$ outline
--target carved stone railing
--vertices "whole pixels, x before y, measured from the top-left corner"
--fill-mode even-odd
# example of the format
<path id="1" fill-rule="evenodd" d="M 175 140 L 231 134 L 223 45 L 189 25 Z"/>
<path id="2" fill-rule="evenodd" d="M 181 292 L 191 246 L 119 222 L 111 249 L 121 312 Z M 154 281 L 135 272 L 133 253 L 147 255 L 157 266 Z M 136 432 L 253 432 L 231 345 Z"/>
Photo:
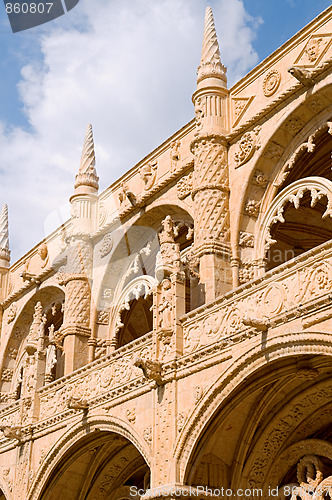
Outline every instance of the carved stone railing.
<path id="1" fill-rule="evenodd" d="M 68 410 L 68 401 L 73 399 L 84 400 L 91 406 L 91 403 L 98 403 L 98 399 L 107 400 L 110 393 L 116 389 L 120 393 L 129 392 L 132 388 L 135 381 L 139 381 L 143 379 L 141 370 L 133 364 L 137 357 L 146 358 L 150 358 L 152 349 L 152 333 L 148 333 L 120 349 L 78 370 L 67 376 L 57 380 L 39 390 L 40 402 L 40 420 L 49 418 Z"/>
<path id="2" fill-rule="evenodd" d="M 260 330 L 256 325 L 264 325 L 264 330 L 291 319 L 301 316 L 302 326 L 306 328 L 316 322 L 312 315 L 326 304 L 332 303 L 331 287 L 332 277 L 332 240 L 313 249 L 267 273 L 263 276 L 244 285 L 211 303 L 201 307 L 187 314 L 181 318 L 184 332 L 184 355 L 188 354 L 205 346 L 220 341 L 224 342 L 226 347 L 232 344 L 235 336 L 240 339 L 244 339 Z M 332 309 L 324 311 L 324 319 L 332 316 Z"/>

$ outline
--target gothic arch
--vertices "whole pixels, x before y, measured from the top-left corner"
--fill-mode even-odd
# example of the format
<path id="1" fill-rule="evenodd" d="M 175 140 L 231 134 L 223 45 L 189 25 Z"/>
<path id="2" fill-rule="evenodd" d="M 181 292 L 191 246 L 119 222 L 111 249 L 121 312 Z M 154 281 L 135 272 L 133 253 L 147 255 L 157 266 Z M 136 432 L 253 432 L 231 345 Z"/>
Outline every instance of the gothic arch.
<path id="1" fill-rule="evenodd" d="M 287 332 L 268 340 L 264 352 L 261 347 L 261 340 L 258 336 L 250 349 L 233 362 L 207 392 L 189 417 L 179 436 L 174 449 L 174 457 L 178 462 L 179 466 L 178 473 L 178 481 L 186 483 L 190 461 L 195 449 L 215 415 L 223 408 L 232 408 L 230 401 L 234 393 L 247 378 L 275 361 L 290 360 L 300 356 L 312 356 L 319 355 L 328 357 L 332 355 L 332 346 L 331 339 L 329 334 L 314 332 L 306 332 L 305 337 L 302 332 L 294 333 Z M 268 380 L 273 380 L 275 373 L 269 369 L 269 373 L 261 380 L 257 381 L 257 386 L 266 384 Z M 249 388 L 248 393 L 253 390 Z"/>
<path id="2" fill-rule="evenodd" d="M 296 107 L 292 107 L 283 114 L 274 128 L 272 136 L 261 138 L 262 145 L 256 160 L 251 166 L 248 175 L 248 180 L 244 189 L 240 195 L 239 204 L 240 209 L 233 221 L 232 244 L 233 257 L 238 257 L 238 251 L 242 260 L 250 261 L 254 259 L 252 248 L 241 248 L 241 231 L 244 235 L 253 233 L 252 229 L 253 223 L 257 228 L 256 215 L 249 217 L 246 208 L 248 202 L 257 202 L 257 214 L 265 212 L 280 189 L 277 178 L 282 177 L 282 172 L 295 162 L 301 161 L 306 155 L 310 155 L 310 144 L 306 147 L 309 138 L 328 131 L 327 122 L 332 118 L 332 106 L 330 105 L 332 94 L 332 84 L 327 84 L 317 88 L 316 93 L 301 96 Z M 292 124 L 292 119 L 295 124 L 300 123 L 299 129 L 295 135 L 285 133 L 288 124 Z M 306 176 L 317 175 L 314 173 L 310 173 Z M 242 238 L 242 245 L 247 246 Z M 253 216 L 253 221 L 248 222 Z M 252 228 L 248 230 L 248 224 Z M 316 104 L 322 102 L 321 106 Z M 314 154 L 318 151 L 317 147 Z"/>
<path id="3" fill-rule="evenodd" d="M 311 197 L 310 207 L 314 207 L 321 198 L 326 197 L 327 201 L 326 209 L 322 216 L 323 219 L 332 215 L 332 181 L 319 177 L 308 177 L 294 182 L 281 191 L 273 200 L 266 213 L 262 213 L 256 224 L 256 260 L 264 259 L 268 250 L 274 242 L 270 233 L 272 225 L 277 222 L 281 223 L 285 222 L 283 215 L 287 202 L 293 204 L 294 208 L 298 209 L 301 203 L 304 193 L 308 191 Z"/>
<path id="4" fill-rule="evenodd" d="M 130 300 L 146 296 L 157 284 L 155 277 L 157 255 L 160 250 L 158 234 L 162 227 L 162 221 L 170 214 L 178 230 L 176 241 L 180 246 L 180 251 L 187 252 L 192 242 L 193 234 L 193 220 L 191 216 L 182 206 L 178 207 L 170 203 L 168 204 L 161 200 L 135 220 L 129 228 L 123 227 L 114 240 L 114 245 L 105 259 L 104 270 L 99 289 L 96 293 L 97 297 L 97 309 L 103 313 L 107 313 L 109 318 L 107 325 L 95 327 L 95 336 L 99 342 L 108 342 L 110 338 L 113 339 L 121 326 L 121 313 L 127 309 Z"/>
<path id="5" fill-rule="evenodd" d="M 101 436 L 101 432 L 105 436 L 114 434 L 124 438 L 135 447 L 135 448 L 150 468 L 151 461 L 150 452 L 139 434 L 132 427 L 122 420 L 117 417 L 95 416 L 85 418 L 84 423 L 80 422 L 67 431 L 51 449 L 44 459 L 43 463 L 37 472 L 36 476 L 29 490 L 28 500 L 42 500 L 41 495 L 48 482 L 65 456 L 75 445 L 79 444 L 81 440 L 91 435 L 92 438 Z"/>
<path id="6" fill-rule="evenodd" d="M 121 313 L 125 310 L 129 310 L 131 300 L 134 299 L 138 300 L 141 297 L 146 298 L 153 293 L 153 289 L 157 286 L 158 282 L 156 278 L 146 275 L 148 276 L 141 276 L 134 279 L 129 283 L 115 300 L 115 305 L 112 314 L 110 325 L 109 336 L 112 338 L 116 336 L 120 329 L 120 328 L 124 326 L 121 321 Z"/>
<path id="7" fill-rule="evenodd" d="M 138 275 L 138 273 L 147 274 L 154 276 L 155 257 L 159 249 L 158 233 L 162 227 L 161 222 L 168 215 L 170 214 L 176 224 L 182 224 L 193 228 L 193 218 L 186 209 L 189 208 L 170 204 L 166 204 L 163 200 L 158 200 L 152 207 L 148 209 L 139 217 L 135 221 L 130 227 L 122 226 L 115 227 L 114 243 L 109 248 L 110 250 L 103 258 L 105 262 L 102 267 L 104 268 L 99 290 L 97 292 L 97 305 L 103 309 L 108 309 L 114 303 L 114 299 L 123 289 L 128 283 L 130 279 Z M 141 270 L 141 263 L 136 261 L 140 256 L 143 260 L 145 270 Z M 106 236 L 111 238 L 112 232 Z M 109 290 L 109 294 L 105 294 L 105 290 Z M 102 246 L 101 248 L 101 255 L 103 256 Z"/>

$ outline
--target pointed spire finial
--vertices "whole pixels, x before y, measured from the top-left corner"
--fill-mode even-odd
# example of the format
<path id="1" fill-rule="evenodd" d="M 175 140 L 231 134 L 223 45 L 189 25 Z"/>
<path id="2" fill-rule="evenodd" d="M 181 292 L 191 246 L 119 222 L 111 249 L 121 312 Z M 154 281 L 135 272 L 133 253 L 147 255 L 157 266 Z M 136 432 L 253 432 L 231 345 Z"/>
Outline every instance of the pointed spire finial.
<path id="1" fill-rule="evenodd" d="M 197 71 L 197 83 L 200 83 L 203 79 L 210 78 L 216 78 L 227 82 L 226 74 L 227 68 L 221 63 L 221 59 L 213 15 L 211 7 L 207 7 L 205 15 L 205 20 L 203 40 L 201 59 L 201 61 Z"/>
<path id="2" fill-rule="evenodd" d="M 100 181 L 96 171 L 95 164 L 95 159 L 94 142 L 93 135 L 92 126 L 93 125 L 89 124 L 86 132 L 80 165 L 79 172 L 76 176 L 76 181 L 74 186 L 76 191 L 80 186 L 94 188 L 92 189 L 98 191 L 99 187 L 98 181 Z"/>
<path id="3" fill-rule="evenodd" d="M 8 262 L 10 261 L 9 239 L 8 222 L 8 206 L 5 204 L 2 209 L 0 216 L 0 260 L 4 260 Z"/>

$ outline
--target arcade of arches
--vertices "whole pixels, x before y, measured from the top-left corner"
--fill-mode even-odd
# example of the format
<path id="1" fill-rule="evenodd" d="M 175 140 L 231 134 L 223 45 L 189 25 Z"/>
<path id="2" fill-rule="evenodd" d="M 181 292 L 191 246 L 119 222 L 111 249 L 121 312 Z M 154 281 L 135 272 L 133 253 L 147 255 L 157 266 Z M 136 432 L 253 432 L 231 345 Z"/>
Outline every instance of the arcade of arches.
<path id="1" fill-rule="evenodd" d="M 70 203 L 72 217 L 16 262 L 11 265 L 7 206 L 2 207 L 0 222 L 0 500 L 101 500 L 160 499 L 164 487 L 168 498 L 206 498 L 205 487 L 221 491 L 217 497 L 292 500 L 324 500 L 332 498 L 332 306 L 331 295 L 332 271 L 332 8 L 327 9 L 230 89 L 222 62 L 211 8 L 206 8 L 201 59 L 197 73 L 197 88 L 193 96 L 194 118 L 106 190 L 100 194 L 92 126 L 88 126 Z"/>

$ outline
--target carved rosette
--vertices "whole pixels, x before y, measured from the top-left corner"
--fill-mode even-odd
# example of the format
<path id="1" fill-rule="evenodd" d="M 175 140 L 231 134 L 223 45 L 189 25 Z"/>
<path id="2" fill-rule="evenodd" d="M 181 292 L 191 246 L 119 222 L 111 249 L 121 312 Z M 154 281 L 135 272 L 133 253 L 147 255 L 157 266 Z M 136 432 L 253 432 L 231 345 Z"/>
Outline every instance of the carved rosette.
<path id="1" fill-rule="evenodd" d="M 211 135 L 197 139 L 191 144 L 191 149 L 195 157 L 195 165 L 193 187 L 193 196 L 195 203 L 195 248 L 200 254 L 200 248 L 214 244 L 215 248 L 229 242 L 229 230 L 230 226 L 229 217 L 229 198 L 227 152 L 226 144 L 222 136 Z"/>
<path id="2" fill-rule="evenodd" d="M 238 167 L 239 166 L 245 163 L 251 159 L 256 150 L 260 148 L 259 133 L 262 127 L 256 126 L 253 131 L 245 133 L 237 144 L 237 146 L 234 157 Z"/>

